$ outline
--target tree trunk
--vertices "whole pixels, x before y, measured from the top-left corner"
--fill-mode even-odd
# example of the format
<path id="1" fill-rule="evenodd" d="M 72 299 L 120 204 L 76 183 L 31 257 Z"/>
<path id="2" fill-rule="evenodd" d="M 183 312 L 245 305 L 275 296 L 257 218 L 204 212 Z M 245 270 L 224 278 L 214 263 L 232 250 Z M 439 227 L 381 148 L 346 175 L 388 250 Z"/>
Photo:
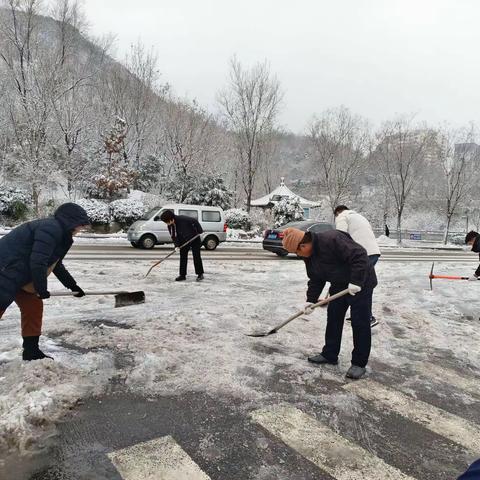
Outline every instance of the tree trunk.
<path id="1" fill-rule="evenodd" d="M 397 244 L 400 245 L 402 244 L 402 233 L 401 229 L 402 225 L 402 211 L 397 211 Z"/>
<path id="2" fill-rule="evenodd" d="M 448 237 L 450 229 L 452 214 L 447 214 L 447 221 L 444 234 L 444 239 L 443 239 L 445 246 L 448 242 Z"/>

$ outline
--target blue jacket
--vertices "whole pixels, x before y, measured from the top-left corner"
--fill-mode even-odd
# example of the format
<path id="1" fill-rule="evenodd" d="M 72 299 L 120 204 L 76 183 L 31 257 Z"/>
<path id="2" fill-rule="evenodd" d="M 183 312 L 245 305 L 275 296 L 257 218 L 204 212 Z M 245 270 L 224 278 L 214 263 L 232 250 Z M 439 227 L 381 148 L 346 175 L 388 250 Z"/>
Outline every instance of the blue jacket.
<path id="1" fill-rule="evenodd" d="M 462 475 L 457 479 L 459 480 L 480 480 L 480 459 L 479 459 L 471 465 L 467 471 Z"/>
<path id="2" fill-rule="evenodd" d="M 89 224 L 89 220 L 87 214 L 83 208 L 73 203 L 66 203 L 58 208 L 52 218 L 36 220 L 22 224 L 0 239 L 0 310 L 5 310 L 13 301 L 19 289 L 32 281 L 36 292 L 40 294 L 47 291 L 47 283 L 48 269 L 56 263 L 53 272 L 66 288 L 76 287 L 76 282 L 63 265 L 62 260 L 69 250 L 73 243 L 72 232 L 76 227 Z"/>

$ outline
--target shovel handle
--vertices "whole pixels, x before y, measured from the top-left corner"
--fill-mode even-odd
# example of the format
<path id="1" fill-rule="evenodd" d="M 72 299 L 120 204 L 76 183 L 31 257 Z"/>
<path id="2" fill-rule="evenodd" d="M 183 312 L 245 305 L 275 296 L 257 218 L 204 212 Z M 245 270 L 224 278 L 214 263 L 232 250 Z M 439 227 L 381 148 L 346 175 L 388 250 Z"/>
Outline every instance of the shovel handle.
<path id="1" fill-rule="evenodd" d="M 201 236 L 201 234 L 197 234 L 189 240 L 179 247 L 174 249 L 168 254 L 150 267 L 145 276 L 145 278 L 148 277 L 152 270 L 179 250 L 190 244 L 192 242 L 197 238 Z"/>
<path id="2" fill-rule="evenodd" d="M 85 292 L 85 296 L 96 296 L 115 295 L 128 293 L 129 292 L 121 291 L 102 291 L 88 292 L 89 291 Z M 50 295 L 52 297 L 73 296 L 74 296 L 79 292 L 62 291 L 59 291 L 55 292 L 51 292 Z"/>
<path id="3" fill-rule="evenodd" d="M 311 309 L 315 309 L 323 306 L 339 298 L 349 294 L 349 290 L 345 289 L 320 301 L 315 304 L 311 306 Z M 301 316 L 305 314 L 303 309 L 290 317 L 281 324 L 279 326 L 275 327 L 273 331 L 277 331 L 285 326 L 292 321 Z"/>
<path id="4" fill-rule="evenodd" d="M 438 279 L 457 280 L 469 280 L 469 277 L 455 276 L 437 275 L 430 275 L 430 279 Z"/>

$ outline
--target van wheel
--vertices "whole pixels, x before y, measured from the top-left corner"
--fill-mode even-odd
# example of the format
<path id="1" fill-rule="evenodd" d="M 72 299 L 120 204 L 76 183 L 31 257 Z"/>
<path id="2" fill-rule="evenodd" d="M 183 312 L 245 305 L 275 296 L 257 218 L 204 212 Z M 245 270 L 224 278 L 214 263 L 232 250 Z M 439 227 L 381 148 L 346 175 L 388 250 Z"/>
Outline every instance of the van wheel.
<path id="1" fill-rule="evenodd" d="M 204 240 L 203 244 L 206 250 L 212 251 L 216 249 L 219 243 L 218 239 L 214 236 L 209 236 Z"/>
<path id="2" fill-rule="evenodd" d="M 132 247 L 136 248 L 140 248 L 140 247 L 137 243 L 132 241 L 133 242 L 129 242 L 131 243 Z"/>
<path id="3" fill-rule="evenodd" d="M 156 239 L 153 235 L 149 234 L 142 236 L 140 240 L 139 239 L 139 244 L 140 248 L 147 249 L 153 249 L 156 244 Z"/>

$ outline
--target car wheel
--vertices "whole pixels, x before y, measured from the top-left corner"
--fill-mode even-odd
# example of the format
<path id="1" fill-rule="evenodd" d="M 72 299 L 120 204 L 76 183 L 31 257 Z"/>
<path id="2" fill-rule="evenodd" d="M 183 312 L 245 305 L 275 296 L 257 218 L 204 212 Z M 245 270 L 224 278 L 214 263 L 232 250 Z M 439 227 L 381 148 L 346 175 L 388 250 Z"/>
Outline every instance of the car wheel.
<path id="1" fill-rule="evenodd" d="M 213 236 L 209 236 L 204 240 L 203 244 L 206 250 L 208 250 L 212 251 L 216 249 L 219 243 L 218 239 L 217 238 Z"/>
<path id="2" fill-rule="evenodd" d="M 280 257 L 284 257 L 288 256 L 288 252 L 284 251 L 278 251 L 274 252 Z"/>
<path id="3" fill-rule="evenodd" d="M 140 248 L 138 244 L 137 243 L 132 241 L 133 242 L 129 242 L 131 243 L 132 247 L 136 248 Z"/>
<path id="4" fill-rule="evenodd" d="M 142 236 L 139 242 L 139 245 L 144 249 L 153 249 L 156 244 L 156 238 L 152 235 L 148 234 L 143 236 Z"/>

